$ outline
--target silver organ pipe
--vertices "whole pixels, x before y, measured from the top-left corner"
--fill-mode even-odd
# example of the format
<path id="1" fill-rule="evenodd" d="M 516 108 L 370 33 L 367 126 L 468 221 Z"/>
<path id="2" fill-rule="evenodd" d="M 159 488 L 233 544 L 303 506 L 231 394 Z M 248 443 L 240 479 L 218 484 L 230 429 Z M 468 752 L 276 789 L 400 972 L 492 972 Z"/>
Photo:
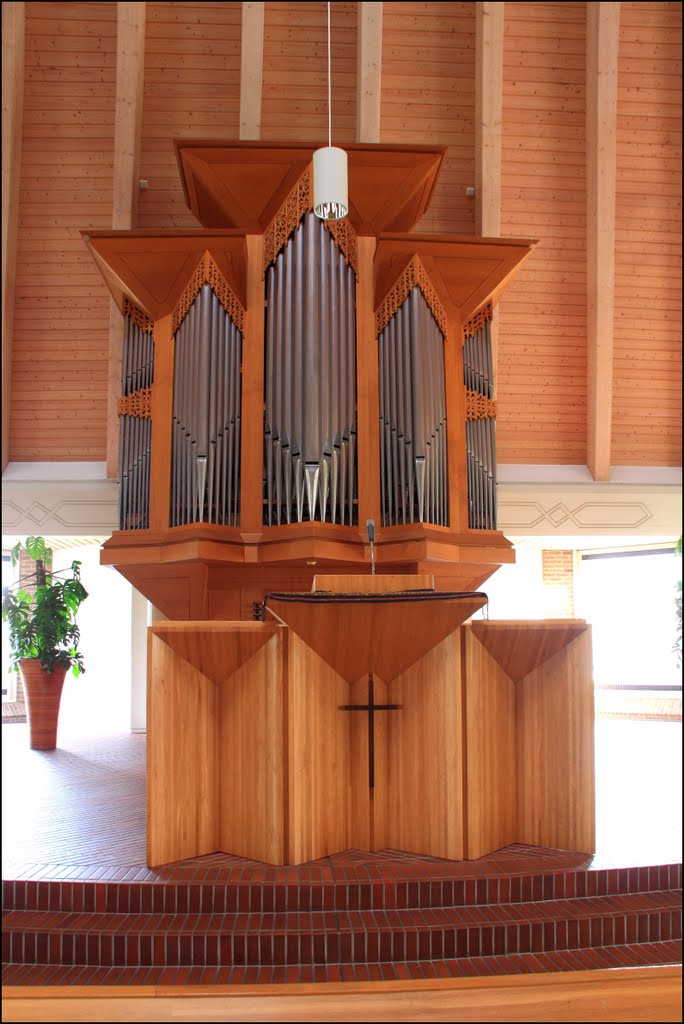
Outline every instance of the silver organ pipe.
<path id="1" fill-rule="evenodd" d="M 139 414 L 124 412 L 119 418 L 119 466 L 118 521 L 120 530 L 145 529 L 149 527 L 149 491 L 150 471 L 151 421 L 138 410 Z M 154 345 L 151 330 L 143 330 L 129 310 L 124 316 L 124 340 L 122 362 L 121 395 L 126 409 L 126 400 L 135 403 L 140 393 L 152 388 L 154 372 Z"/>
<path id="2" fill-rule="evenodd" d="M 175 347 L 173 414 L 173 445 L 170 518 L 172 527 L 199 522 L 239 525 L 239 468 L 242 335 L 209 284 L 204 283 L 176 331 Z"/>
<path id="3" fill-rule="evenodd" d="M 355 277 L 327 229 L 313 213 L 306 213 L 266 274 L 264 477 L 264 523 L 269 525 L 316 520 L 352 525 L 355 519 L 356 466 L 355 461 L 356 410 L 356 374 Z"/>
<path id="4" fill-rule="evenodd" d="M 497 505 L 495 417 L 488 413 L 487 405 L 493 398 L 494 384 L 493 380 L 490 325 L 490 319 L 483 319 L 482 323 L 471 333 L 466 335 L 463 348 L 464 382 L 467 392 L 471 393 L 473 412 L 466 421 L 466 440 L 469 528 L 495 530 L 497 526 Z M 475 410 L 475 405 L 479 401 L 484 411 Z"/>
<path id="5" fill-rule="evenodd" d="M 446 446 L 446 414 L 444 364 L 444 337 L 420 289 L 414 287 L 379 336 L 381 491 L 382 521 L 384 526 L 404 524 L 417 521 L 445 526 L 449 525 Z"/>

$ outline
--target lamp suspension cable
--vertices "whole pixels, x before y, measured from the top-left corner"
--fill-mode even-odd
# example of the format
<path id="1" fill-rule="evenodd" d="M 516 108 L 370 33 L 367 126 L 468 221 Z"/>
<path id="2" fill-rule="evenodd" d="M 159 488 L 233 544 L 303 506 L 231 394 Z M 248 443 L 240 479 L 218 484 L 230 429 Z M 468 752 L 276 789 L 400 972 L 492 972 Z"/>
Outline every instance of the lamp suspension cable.
<path id="1" fill-rule="evenodd" d="M 331 112 L 331 1 L 327 0 L 327 56 L 328 90 L 328 146 L 332 148 L 332 131 L 331 127 L 332 123 Z"/>
<path id="2" fill-rule="evenodd" d="M 348 210 L 347 155 L 344 150 L 332 146 L 331 32 L 331 2 L 327 1 L 327 56 L 328 88 L 328 146 L 315 151 L 313 159 L 314 212 L 320 219 L 340 219 L 346 217 Z"/>

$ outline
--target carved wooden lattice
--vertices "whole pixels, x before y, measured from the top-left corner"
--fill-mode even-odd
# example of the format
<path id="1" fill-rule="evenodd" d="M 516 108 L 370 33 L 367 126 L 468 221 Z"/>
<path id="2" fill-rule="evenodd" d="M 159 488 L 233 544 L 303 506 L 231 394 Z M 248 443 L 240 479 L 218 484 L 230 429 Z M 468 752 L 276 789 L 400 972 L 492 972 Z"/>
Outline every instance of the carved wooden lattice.
<path id="1" fill-rule="evenodd" d="M 487 321 L 491 321 L 493 314 L 492 304 L 489 302 L 479 309 L 473 316 L 464 326 L 463 331 L 464 337 L 473 336 L 481 326 Z"/>
<path id="2" fill-rule="evenodd" d="M 423 295 L 444 337 L 447 337 L 447 317 L 435 290 L 417 254 L 411 261 L 376 311 L 376 334 L 379 335 L 400 308 L 414 287 L 418 287 Z"/>
<path id="3" fill-rule="evenodd" d="M 245 310 L 213 259 L 209 252 L 205 252 L 192 277 L 185 289 L 173 313 L 173 332 L 175 333 L 192 305 L 203 284 L 209 283 L 221 304 L 232 321 L 241 332 L 244 328 Z"/>
<path id="4" fill-rule="evenodd" d="M 141 310 L 128 298 L 124 296 L 123 307 L 123 315 L 129 317 L 142 331 L 152 333 L 154 324 L 150 317 Z"/>
<path id="5" fill-rule="evenodd" d="M 141 418 L 151 418 L 151 400 L 152 392 L 151 388 L 143 388 L 131 393 L 127 396 L 118 398 L 117 403 L 117 414 L 120 416 L 129 416 Z"/>
<path id="6" fill-rule="evenodd" d="M 466 390 L 466 420 L 474 420 L 496 418 L 497 412 L 497 404 L 495 400 L 487 397 L 474 391 Z"/>
<path id="7" fill-rule="evenodd" d="M 355 229 L 347 217 L 340 220 L 329 220 L 323 221 L 324 226 L 331 234 L 337 246 L 344 256 L 347 263 L 352 269 L 358 281 L 358 255 L 357 235 Z"/>
<path id="8" fill-rule="evenodd" d="M 302 217 L 313 209 L 311 170 L 310 165 L 304 172 L 288 195 L 285 201 L 267 228 L 264 235 L 264 272 L 276 259 L 301 221 Z M 340 220 L 327 220 L 322 222 L 330 233 L 344 256 L 347 263 L 354 271 L 354 275 L 358 280 L 358 249 L 356 232 L 347 217 Z"/>

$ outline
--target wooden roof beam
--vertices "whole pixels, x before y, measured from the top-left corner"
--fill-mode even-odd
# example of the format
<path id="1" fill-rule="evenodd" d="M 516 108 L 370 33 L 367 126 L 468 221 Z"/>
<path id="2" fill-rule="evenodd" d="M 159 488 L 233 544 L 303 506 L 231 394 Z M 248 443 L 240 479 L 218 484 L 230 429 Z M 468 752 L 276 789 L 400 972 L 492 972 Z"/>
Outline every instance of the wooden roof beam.
<path id="1" fill-rule="evenodd" d="M 504 2 L 484 2 L 476 4 L 476 134 L 475 169 L 476 234 L 485 237 L 499 237 L 500 230 L 503 57 Z"/>
<path id="2" fill-rule="evenodd" d="M 595 481 L 609 480 L 611 460 L 614 313 L 617 80 L 620 3 L 600 2 L 587 4 L 586 43 L 587 265 L 587 465 Z"/>
<path id="3" fill-rule="evenodd" d="M 21 158 L 24 76 L 25 30 L 25 2 L 2 4 L 2 92 L 3 98 L 2 121 L 2 408 L 2 473 L 7 466 L 9 458 L 11 380 L 12 374 L 12 343 L 15 297 L 15 274 L 18 218 L 19 181 Z"/>
<path id="4" fill-rule="evenodd" d="M 365 143 L 380 143 L 382 44 L 383 3 L 379 2 L 358 2 L 357 5 L 358 29 L 357 84 L 357 141 Z"/>
<path id="5" fill-rule="evenodd" d="M 261 136 L 261 115 L 263 74 L 264 2 L 242 2 L 241 64 L 240 81 L 240 121 L 239 136 L 240 140 L 259 140 Z"/>
<path id="6" fill-rule="evenodd" d="M 475 192 L 476 234 L 488 238 L 498 238 L 500 234 L 503 59 L 504 2 L 484 2 L 476 4 L 476 33 Z M 498 321 L 495 317 L 491 326 L 491 341 L 494 376 L 496 381 L 498 349 Z"/>
<path id="7" fill-rule="evenodd" d="M 117 7 L 117 61 L 115 106 L 112 226 L 114 230 L 129 230 L 134 227 L 138 198 L 144 76 L 146 2 L 118 2 Z M 109 335 L 107 430 L 107 477 L 114 480 L 118 474 L 119 418 L 117 411 L 117 400 L 120 393 L 121 370 L 123 353 L 123 328 L 122 315 L 113 299 L 110 304 Z"/>

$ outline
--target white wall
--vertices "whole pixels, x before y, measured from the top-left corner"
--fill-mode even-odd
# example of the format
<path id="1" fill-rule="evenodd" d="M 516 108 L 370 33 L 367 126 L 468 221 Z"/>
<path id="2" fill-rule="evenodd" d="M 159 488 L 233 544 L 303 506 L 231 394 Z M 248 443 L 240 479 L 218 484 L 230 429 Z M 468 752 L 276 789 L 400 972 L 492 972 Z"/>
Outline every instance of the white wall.
<path id="1" fill-rule="evenodd" d="M 129 731 L 131 723 L 131 632 L 132 587 L 114 568 L 101 566 L 99 562 L 100 547 L 94 546 L 55 550 L 53 568 L 68 568 L 73 560 L 81 561 L 81 579 L 90 596 L 80 608 L 77 619 L 81 635 L 80 648 L 84 657 L 85 673 L 77 679 L 69 672 L 66 679 L 60 716 L 60 727 L 75 726 L 78 720 L 92 732 Z"/>
<path id="2" fill-rule="evenodd" d="M 502 565 L 479 589 L 489 596 L 488 615 L 489 619 L 528 619 L 545 618 L 545 597 L 544 592 L 541 549 L 520 544 L 515 547 L 516 561 L 515 565 Z M 475 617 L 482 617 L 482 612 Z"/>

